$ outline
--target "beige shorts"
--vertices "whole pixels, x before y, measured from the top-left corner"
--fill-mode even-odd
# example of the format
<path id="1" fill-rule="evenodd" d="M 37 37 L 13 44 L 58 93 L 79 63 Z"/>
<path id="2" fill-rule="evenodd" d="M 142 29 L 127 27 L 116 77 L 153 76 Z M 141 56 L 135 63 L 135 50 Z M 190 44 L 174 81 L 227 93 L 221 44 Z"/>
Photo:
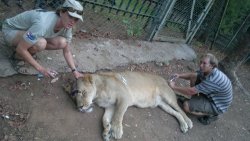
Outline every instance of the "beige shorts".
<path id="1" fill-rule="evenodd" d="M 7 29 L 4 28 L 4 26 L 2 30 L 4 37 L 4 39 L 7 45 L 9 46 L 13 46 L 13 44 L 12 44 L 14 39 L 16 36 L 19 30 Z"/>
<path id="2" fill-rule="evenodd" d="M 19 31 L 20 33 L 20 30 L 17 30 L 5 28 L 5 30 L 3 27 L 2 31 L 4 36 L 4 38 L 6 45 L 10 47 L 11 49 L 15 50 L 16 46 L 13 45 L 13 42 Z M 39 46 L 34 46 L 36 47 L 40 50 Z"/>

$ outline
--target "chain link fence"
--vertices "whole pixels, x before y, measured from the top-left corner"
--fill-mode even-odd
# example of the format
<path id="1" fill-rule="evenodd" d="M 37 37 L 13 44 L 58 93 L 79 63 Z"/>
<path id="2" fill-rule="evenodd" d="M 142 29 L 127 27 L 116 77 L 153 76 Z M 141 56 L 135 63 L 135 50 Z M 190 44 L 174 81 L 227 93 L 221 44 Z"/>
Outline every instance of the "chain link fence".
<path id="1" fill-rule="evenodd" d="M 232 33 L 230 34 L 226 34 L 222 31 L 221 26 L 223 18 L 223 17 L 227 16 L 226 13 L 229 0 L 216 0 L 208 15 L 202 24 L 201 27 L 196 35 L 197 39 L 205 44 L 205 46 L 209 47 L 211 50 L 214 46 L 215 47 L 223 51 L 227 51 L 237 46 L 239 40 L 242 36 L 247 30 L 250 26 L 250 19 L 249 12 L 243 13 L 240 15 L 240 19 L 236 22 L 234 22 L 234 25 L 232 29 L 231 28 Z"/>
<path id="2" fill-rule="evenodd" d="M 91 34 L 91 36 L 98 37 L 102 37 L 116 39 L 127 39 L 131 38 L 136 39 L 145 39 L 147 34 L 147 22 L 148 18 L 144 17 L 129 16 L 132 14 L 121 11 L 116 10 L 111 8 L 111 7 L 115 7 L 115 5 L 110 5 L 113 3 L 102 3 L 102 5 L 98 5 L 98 3 L 84 3 L 84 22 L 77 27 L 79 28 L 81 32 L 85 32 Z"/>
<path id="3" fill-rule="evenodd" d="M 148 40 L 154 37 L 155 32 L 161 33 L 156 35 L 162 35 L 168 37 L 174 37 L 180 39 L 185 39 L 190 31 L 194 30 L 190 27 L 194 27 L 199 15 L 203 10 L 207 0 L 202 0 L 196 1 L 196 4 L 192 6 L 193 0 L 78 0 L 84 7 L 84 22 L 79 24 L 76 29 L 76 36 L 82 38 L 88 36 L 101 37 L 117 39 L 129 39 Z M 60 6 L 65 0 L 35 0 L 31 1 L 25 0 L 11 0 L 7 1 L 3 0 L 7 6 L 12 7 L 14 2 L 23 10 L 18 13 L 24 12 L 22 11 L 39 8 L 50 10 L 54 10 Z M 164 24 L 163 29 L 158 28 Z M 192 17 L 189 16 L 192 12 Z"/>
<path id="4" fill-rule="evenodd" d="M 85 30 L 81 30 L 94 36 L 110 38 L 119 39 L 129 39 L 148 40 L 148 37 L 151 32 L 152 27 L 155 26 L 155 22 L 159 17 L 165 5 L 166 0 L 80 0 L 83 4 L 84 8 L 84 14 L 85 19 L 82 28 Z"/>
<path id="5" fill-rule="evenodd" d="M 213 5 L 207 16 L 206 15 L 202 16 L 207 18 L 202 22 L 201 17 L 207 7 L 209 0 L 78 0 L 84 5 L 84 22 L 77 25 L 75 37 L 83 38 L 91 36 L 117 39 L 130 39 L 147 40 L 149 35 L 156 31 L 155 40 L 165 40 L 162 38 L 166 38 L 171 41 L 180 41 L 187 42 L 188 37 L 191 37 L 194 33 L 196 38 L 203 42 L 208 46 L 218 46 L 222 48 L 226 48 L 229 46 L 235 46 L 238 38 L 242 34 L 243 30 L 235 29 L 235 34 L 237 31 L 237 36 L 233 35 L 228 36 L 221 33 L 219 28 L 227 0 L 215 0 Z M 0 7 L 1 13 L 0 17 L 2 22 L 6 18 L 11 17 L 26 10 L 41 8 L 49 10 L 54 10 L 60 6 L 65 0 L 31 0 L 33 1 L 25 0 L 1 0 Z M 246 27 L 248 24 L 241 25 L 246 18 L 246 14 L 242 16 L 242 22 L 236 23 L 235 27 Z M 159 29 L 159 25 L 164 21 L 162 28 Z M 12 8 L 16 6 L 20 7 L 18 9 Z M 174 3 L 173 7 L 168 6 Z M 202 26 L 198 26 L 200 21 Z M 196 35 L 195 30 L 199 30 Z M 168 12 L 170 14 L 163 15 Z"/>
<path id="6" fill-rule="evenodd" d="M 207 13 L 210 9 L 211 5 L 213 4 L 213 0 L 176 0 L 176 2 L 171 13 L 168 17 L 165 22 L 165 26 L 159 31 L 159 33 L 155 39 L 158 40 L 162 40 L 178 42 L 183 42 L 187 43 L 190 42 L 188 41 L 193 39 L 193 37 L 196 33 L 207 14 Z"/>

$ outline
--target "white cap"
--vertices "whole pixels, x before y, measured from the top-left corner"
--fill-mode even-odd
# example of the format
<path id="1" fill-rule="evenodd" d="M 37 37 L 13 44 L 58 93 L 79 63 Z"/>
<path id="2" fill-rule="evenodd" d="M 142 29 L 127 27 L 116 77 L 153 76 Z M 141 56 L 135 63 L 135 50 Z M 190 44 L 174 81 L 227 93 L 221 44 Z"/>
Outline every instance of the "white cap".
<path id="1" fill-rule="evenodd" d="M 82 14 L 80 14 L 76 11 L 78 11 L 82 12 L 83 11 L 83 7 L 78 1 L 74 0 L 65 0 L 64 4 L 62 5 L 62 9 L 64 7 L 73 8 L 73 10 L 76 10 L 74 12 L 68 11 L 69 15 L 76 18 L 80 19 L 82 22 L 83 20 Z"/>

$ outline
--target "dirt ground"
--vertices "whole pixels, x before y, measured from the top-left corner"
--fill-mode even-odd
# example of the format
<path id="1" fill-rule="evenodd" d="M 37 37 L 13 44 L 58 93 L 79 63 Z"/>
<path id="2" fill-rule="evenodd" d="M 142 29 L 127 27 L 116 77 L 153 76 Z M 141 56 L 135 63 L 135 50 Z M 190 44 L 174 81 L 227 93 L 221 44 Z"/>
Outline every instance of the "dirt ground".
<path id="1" fill-rule="evenodd" d="M 10 77 L 0 79 L 0 86 L 1 90 L 0 99 L 0 137 L 1 141 L 35 141 L 78 141 L 82 140 L 91 141 L 102 141 L 102 129 L 101 118 L 104 111 L 96 105 L 92 113 L 81 113 L 76 110 L 73 102 L 63 90 L 61 86 L 72 78 L 72 74 L 59 74 L 59 80 L 54 83 L 49 79 L 44 78 L 40 80 L 35 76 L 29 76 L 17 75 Z M 207 126 L 201 125 L 195 117 L 188 115 L 194 123 L 194 127 L 185 134 L 181 133 L 177 120 L 170 115 L 163 112 L 160 108 L 150 109 L 141 109 L 133 107 L 129 108 L 125 115 L 123 124 L 124 130 L 122 141 L 134 140 L 135 141 L 170 141 L 174 140 L 183 141 L 198 141 L 202 140 L 207 141 L 248 141 L 250 136 L 250 114 L 249 110 L 250 102 L 250 96 L 242 93 L 241 89 L 234 87 L 234 99 L 229 111 L 222 116 L 219 120 Z M 196 63 L 183 60 L 174 60 L 167 64 L 156 64 L 152 62 L 144 64 L 131 65 L 120 67 L 111 71 L 120 71 L 125 70 L 149 72 L 160 75 L 167 79 L 171 73 L 176 72 L 192 71 Z M 238 75 L 245 88 L 249 91 L 250 89 L 249 85 L 250 75 L 249 76 L 250 64 L 242 66 Z M 181 84 L 185 85 L 185 83 L 179 82 Z"/>
<path id="2" fill-rule="evenodd" d="M 35 76 L 16 75 L 11 77 L 4 78 L 0 78 L 0 140 L 3 141 L 90 141 L 102 141 L 102 129 L 101 118 L 104 111 L 96 105 L 93 112 L 84 114 L 77 111 L 73 102 L 62 89 L 62 85 L 74 77 L 70 74 L 59 74 L 59 80 L 52 84 L 50 79 L 43 78 L 40 80 Z M 188 115 L 194 123 L 194 127 L 185 134 L 181 133 L 177 120 L 172 116 L 163 112 L 160 108 L 150 109 L 141 109 L 133 107 L 129 108 L 125 115 L 123 123 L 124 131 L 123 137 L 121 141 L 199 141 L 249 141 L 250 135 L 250 96 L 243 93 L 241 89 L 235 86 L 234 89 L 234 99 L 229 111 L 222 116 L 219 120 L 207 126 L 201 125 L 195 117 Z M 139 71 L 144 71 L 160 75 L 166 79 L 174 72 L 192 71 L 197 66 L 195 62 L 190 62 L 183 60 L 174 60 L 167 64 L 162 64 L 151 62 L 144 64 L 132 64 L 127 66 L 119 67 L 111 71 L 120 71 L 124 70 Z M 250 73 L 249 75 L 250 64 L 241 67 L 238 73 L 239 78 L 246 90 L 250 93 Z M 1 19 L 15 12 L 21 12 L 22 10 L 17 8 L 10 10 L 8 8 L 2 9 L 4 6 L 0 3 L 1 7 Z M 205 51 L 196 47 L 197 55 Z M 10 6 L 15 5 L 14 0 L 10 0 Z M 186 85 L 186 82 L 180 82 L 180 85 Z M 23 8 L 26 8 L 25 3 Z M 220 56 L 218 53 L 216 56 Z"/>

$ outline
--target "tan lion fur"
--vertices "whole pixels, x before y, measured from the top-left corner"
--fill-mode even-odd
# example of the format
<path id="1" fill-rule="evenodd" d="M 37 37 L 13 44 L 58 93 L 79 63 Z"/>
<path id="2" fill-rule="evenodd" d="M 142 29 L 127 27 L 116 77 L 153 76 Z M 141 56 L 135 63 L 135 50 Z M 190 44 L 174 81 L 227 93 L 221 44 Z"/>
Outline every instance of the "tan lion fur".
<path id="1" fill-rule="evenodd" d="M 136 106 L 142 108 L 152 107 L 153 108 L 159 106 L 166 112 L 176 117 L 180 124 L 180 128 L 182 132 L 187 132 L 193 125 L 192 121 L 190 120 L 178 105 L 175 93 L 168 85 L 166 81 L 160 76 L 147 73 L 137 72 L 128 72 L 109 72 L 94 74 L 88 74 L 84 77 L 77 80 L 77 86 L 78 92 L 76 95 L 76 102 L 79 109 L 83 108 L 87 109 L 94 102 L 99 106 L 105 108 L 105 112 L 103 116 L 103 128 L 104 126 L 103 136 L 104 140 L 108 141 L 112 136 L 116 139 L 120 139 L 122 137 L 123 131 L 122 123 L 124 114 L 129 106 Z"/>

